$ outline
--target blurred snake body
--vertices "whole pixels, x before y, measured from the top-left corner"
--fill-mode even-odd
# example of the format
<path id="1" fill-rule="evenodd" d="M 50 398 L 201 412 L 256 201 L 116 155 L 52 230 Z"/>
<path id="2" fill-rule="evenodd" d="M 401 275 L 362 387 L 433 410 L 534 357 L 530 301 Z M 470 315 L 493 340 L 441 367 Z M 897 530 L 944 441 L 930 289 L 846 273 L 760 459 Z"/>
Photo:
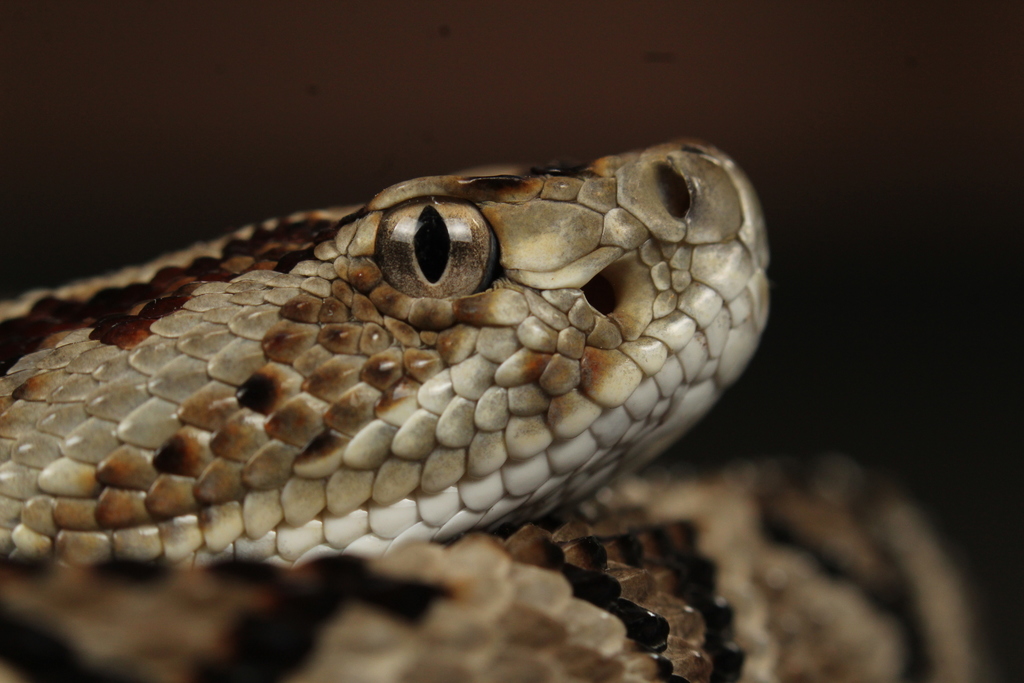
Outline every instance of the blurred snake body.
<path id="1" fill-rule="evenodd" d="M 193 566 L 228 559 L 294 564 L 333 554 L 380 555 L 411 541 L 444 541 L 471 530 L 534 518 L 588 496 L 613 477 L 648 462 L 702 416 L 750 360 L 766 321 L 768 252 L 761 210 L 748 180 L 726 155 L 702 143 L 679 142 L 601 159 L 584 166 L 537 168 L 521 175 L 425 177 L 386 188 L 362 207 L 308 212 L 252 226 L 139 267 L 0 303 L 0 555 L 81 565 L 117 559 Z"/>

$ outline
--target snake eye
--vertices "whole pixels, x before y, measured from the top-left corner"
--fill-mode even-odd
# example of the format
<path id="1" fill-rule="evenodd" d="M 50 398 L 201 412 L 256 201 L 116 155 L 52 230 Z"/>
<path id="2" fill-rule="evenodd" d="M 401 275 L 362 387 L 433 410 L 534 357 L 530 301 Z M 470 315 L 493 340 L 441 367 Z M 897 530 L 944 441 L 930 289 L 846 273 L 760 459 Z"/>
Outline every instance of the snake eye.
<path id="1" fill-rule="evenodd" d="M 451 199 L 429 198 L 413 200 L 394 207 L 383 216 L 377 233 L 375 249 L 377 263 L 387 281 L 397 290 L 411 297 L 444 298 L 462 296 L 481 291 L 494 280 L 498 261 L 498 244 L 490 226 L 476 207 L 468 202 Z"/>

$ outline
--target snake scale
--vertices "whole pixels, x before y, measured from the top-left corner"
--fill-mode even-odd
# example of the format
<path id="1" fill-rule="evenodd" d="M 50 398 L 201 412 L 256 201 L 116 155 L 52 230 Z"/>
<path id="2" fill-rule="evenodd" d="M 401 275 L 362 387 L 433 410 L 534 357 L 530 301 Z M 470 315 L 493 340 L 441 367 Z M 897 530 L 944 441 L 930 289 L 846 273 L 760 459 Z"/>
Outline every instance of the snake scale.
<path id="1" fill-rule="evenodd" d="M 521 171 L 419 178 L 384 189 L 363 206 L 306 212 L 248 227 L 142 266 L 0 303 L 0 552 L 11 559 L 0 571 L 0 670 L 13 680 L 206 681 L 564 680 L 729 682 L 818 679 L 806 667 L 871 650 L 870 662 L 849 672 L 824 665 L 832 680 L 919 680 L 950 637 L 920 631 L 929 616 L 906 617 L 910 572 L 891 552 L 896 531 L 868 534 L 864 513 L 781 475 L 743 469 L 702 481 L 629 481 L 602 492 L 603 485 L 646 464 L 696 422 L 747 366 L 766 322 L 768 248 L 759 203 L 746 177 L 726 155 L 702 142 L 680 141 L 578 165 L 558 164 Z M 886 595 L 888 616 L 840 590 L 831 597 L 873 636 L 828 641 L 799 668 L 770 626 L 789 574 L 813 581 L 818 567 L 790 565 L 759 550 L 796 541 L 824 557 L 834 550 L 854 564 L 850 573 L 868 596 Z M 754 571 L 775 571 L 775 599 L 750 587 Z M 790 625 L 824 614 L 819 606 L 789 615 Z M 815 550 L 832 533 L 853 545 Z M 876 495 L 848 484 L 846 502 Z M 821 533 L 808 519 L 845 519 Z M 785 517 L 796 499 L 810 515 Z M 930 544 L 925 526 L 910 524 Z"/>

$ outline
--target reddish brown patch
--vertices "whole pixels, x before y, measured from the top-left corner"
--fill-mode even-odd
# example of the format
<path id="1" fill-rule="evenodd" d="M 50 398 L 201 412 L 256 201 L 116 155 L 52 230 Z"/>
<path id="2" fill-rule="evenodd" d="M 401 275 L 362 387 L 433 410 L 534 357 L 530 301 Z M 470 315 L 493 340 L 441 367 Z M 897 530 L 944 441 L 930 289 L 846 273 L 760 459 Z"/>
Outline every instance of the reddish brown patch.
<path id="1" fill-rule="evenodd" d="M 267 357 L 272 360 L 287 364 L 291 364 L 298 356 L 316 343 L 319 327 L 313 325 L 293 322 L 289 320 L 282 320 L 272 326 L 265 334 L 262 341 L 262 347 Z"/>
<path id="2" fill-rule="evenodd" d="M 210 448 L 215 456 L 240 462 L 244 462 L 262 446 L 266 440 L 262 425 L 255 422 L 251 414 L 242 413 L 226 422 L 219 430 L 215 432 L 210 442 Z"/>
<path id="3" fill-rule="evenodd" d="M 146 457 L 130 446 L 124 446 L 117 449 L 101 462 L 97 467 L 96 478 L 100 483 L 110 486 L 143 490 L 147 490 L 159 474 Z"/>
<path id="4" fill-rule="evenodd" d="M 402 358 L 401 353 L 396 349 L 390 349 L 374 355 L 368 358 L 360 374 L 360 380 L 382 391 L 383 391 L 399 380 L 403 375 Z"/>
<path id="5" fill-rule="evenodd" d="M 439 331 L 449 329 L 454 323 L 455 319 L 452 305 L 449 301 L 434 299 L 424 299 L 419 301 L 417 305 L 410 307 L 409 322 L 418 329 L 422 330 Z"/>
<path id="6" fill-rule="evenodd" d="M 163 474 L 158 477 L 147 494 L 145 503 L 148 511 L 156 519 L 166 519 L 197 511 L 199 507 L 193 495 L 194 480 L 187 477 Z"/>
<path id="7" fill-rule="evenodd" d="M 379 394 L 371 388 L 362 386 L 363 390 L 353 389 L 345 393 L 338 402 L 332 405 L 324 416 L 325 423 L 338 431 L 353 436 L 374 417 L 374 407 Z"/>
<path id="8" fill-rule="evenodd" d="M 305 294 L 301 294 L 288 301 L 281 309 L 280 314 L 282 318 L 301 323 L 317 323 L 323 303 L 320 299 Z"/>
<path id="9" fill-rule="evenodd" d="M 438 373 L 442 368 L 442 362 L 437 352 L 433 351 L 410 348 L 404 351 L 404 362 L 406 370 L 411 376 L 420 382 L 424 382 L 431 377 Z"/>
<path id="10" fill-rule="evenodd" d="M 192 395 L 181 404 L 176 415 L 182 422 L 199 428 L 209 432 L 213 432 L 221 428 L 230 417 L 238 410 L 239 404 L 235 396 L 235 391 L 232 387 L 218 383 L 211 383 Z"/>
<path id="11" fill-rule="evenodd" d="M 222 459 L 216 459 L 208 466 L 194 486 L 193 492 L 195 497 L 199 502 L 209 504 L 217 504 L 240 500 L 244 497 L 246 491 L 242 481 L 242 464 Z"/>
<path id="12" fill-rule="evenodd" d="M 309 443 L 297 457 L 294 463 L 295 466 L 304 465 L 311 465 L 332 456 L 347 445 L 351 439 L 333 430 L 327 430 L 312 439 Z"/>
<path id="13" fill-rule="evenodd" d="M 95 515 L 97 504 L 94 499 L 69 498 L 57 498 L 53 513 L 54 521 L 59 528 L 73 530 L 86 531 L 100 529 Z"/>
<path id="14" fill-rule="evenodd" d="M 435 347 L 443 360 L 450 365 L 456 364 L 469 357 L 475 348 L 477 332 L 475 328 L 464 325 L 459 325 L 445 330 L 438 335 Z"/>
<path id="15" fill-rule="evenodd" d="M 187 294 L 180 296 L 168 296 L 148 302 L 139 313 L 139 317 L 153 320 L 161 318 L 180 309 L 190 298 Z"/>
<path id="16" fill-rule="evenodd" d="M 350 321 L 350 312 L 348 307 L 337 298 L 332 297 L 325 300 L 319 312 L 319 322 L 326 323 L 344 323 Z"/>
<path id="17" fill-rule="evenodd" d="M 147 338 L 150 334 L 149 329 L 155 320 L 131 317 L 126 320 L 116 322 L 102 330 L 98 328 L 90 334 L 90 339 L 99 340 L 105 344 L 117 346 L 122 349 L 132 349 Z"/>
<path id="18" fill-rule="evenodd" d="M 237 274 L 241 274 L 251 268 L 255 262 L 254 258 L 250 256 L 235 256 L 225 260 L 222 264 L 222 268 L 227 271 Z"/>
<path id="19" fill-rule="evenodd" d="M 375 304 L 380 311 L 386 315 L 396 318 L 403 319 L 407 318 L 411 309 L 412 300 L 407 296 L 399 292 L 386 283 L 381 283 L 368 294 L 369 299 Z"/>
<path id="20" fill-rule="evenodd" d="M 519 376 L 521 383 L 531 383 L 537 381 L 546 368 L 552 357 L 550 354 L 544 354 L 531 351 L 526 351 L 522 357 L 521 370 Z"/>
<path id="21" fill-rule="evenodd" d="M 371 356 L 384 351 L 391 345 L 391 338 L 388 332 L 382 327 L 375 323 L 365 323 L 363 329 L 359 343 L 359 353 L 366 356 Z"/>
<path id="22" fill-rule="evenodd" d="M 145 505 L 146 495 L 144 491 L 127 490 L 114 488 L 107 488 L 99 496 L 95 514 L 96 520 L 102 528 L 124 528 L 149 523 L 152 519 Z"/>
<path id="23" fill-rule="evenodd" d="M 339 226 L 355 219 L 354 215 L 338 222 L 323 220 L 292 221 L 280 220 L 269 228 L 256 230 L 248 240 L 235 239 L 226 244 L 219 257 L 199 257 L 186 267 L 164 267 L 148 282 L 100 290 L 85 301 L 63 300 L 51 296 L 39 300 L 26 315 L 0 322 L 0 375 L 6 373 L 23 356 L 44 347 L 48 338 L 61 332 L 90 327 L 96 328 L 89 338 L 126 349 L 132 348 L 149 336 L 149 327 L 152 322 L 177 310 L 187 301 L 192 290 L 203 282 L 226 281 L 249 269 L 277 269 L 287 273 L 300 261 L 313 258 L 312 249 L 319 243 L 333 237 Z"/>
<path id="24" fill-rule="evenodd" d="M 348 268 L 348 280 L 352 287 L 365 294 L 374 288 L 380 282 L 382 277 L 381 272 L 377 265 L 372 261 L 366 258 L 353 259 Z"/>
<path id="25" fill-rule="evenodd" d="M 358 350 L 360 337 L 362 333 L 362 326 L 354 323 L 344 323 L 340 324 L 328 324 L 323 326 L 320 331 L 317 340 L 319 344 L 332 353 L 347 354 L 355 354 Z"/>
<path id="26" fill-rule="evenodd" d="M 54 371 L 33 376 L 20 385 L 12 394 L 13 399 L 18 400 L 41 401 L 46 400 L 55 389 L 67 380 L 67 375 L 61 371 Z"/>
<path id="27" fill-rule="evenodd" d="M 300 398 L 295 398 L 288 402 L 279 410 L 274 413 L 266 423 L 265 430 L 268 436 L 279 441 L 303 448 L 312 438 L 322 431 L 323 423 L 320 414 L 313 410 L 308 403 Z"/>
<path id="28" fill-rule="evenodd" d="M 352 316 L 357 320 L 365 322 L 375 322 L 379 324 L 383 324 L 383 318 L 374 304 L 366 297 L 357 293 L 353 294 L 351 307 Z"/>
<path id="29" fill-rule="evenodd" d="M 416 396 L 421 385 L 417 382 L 408 378 L 404 378 L 389 388 L 377 402 L 377 409 L 382 413 L 386 412 L 392 408 Z"/>
<path id="30" fill-rule="evenodd" d="M 347 306 L 351 306 L 354 294 L 348 283 L 339 278 L 339 279 L 334 280 L 331 286 L 332 296 L 340 301 Z"/>
<path id="31" fill-rule="evenodd" d="M 355 356 L 339 355 L 323 364 L 306 379 L 302 386 L 303 390 L 312 395 L 327 401 L 337 400 L 340 396 L 357 382 L 366 360 L 361 357 Z"/>

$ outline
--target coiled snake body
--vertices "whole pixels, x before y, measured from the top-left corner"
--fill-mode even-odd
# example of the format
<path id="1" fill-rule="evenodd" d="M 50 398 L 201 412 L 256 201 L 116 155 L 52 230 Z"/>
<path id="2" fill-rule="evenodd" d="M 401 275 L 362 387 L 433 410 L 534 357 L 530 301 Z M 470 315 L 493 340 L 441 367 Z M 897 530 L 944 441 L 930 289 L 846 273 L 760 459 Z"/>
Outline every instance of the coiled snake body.
<path id="1" fill-rule="evenodd" d="M 698 552 L 698 540 L 720 566 L 721 588 L 738 610 L 735 630 L 747 653 L 746 681 L 778 680 L 786 665 L 772 621 L 787 590 L 756 588 L 758 571 L 793 571 L 758 534 L 755 490 L 724 486 L 630 484 L 556 523 L 548 514 L 585 501 L 606 482 L 651 460 L 699 419 L 750 360 L 766 321 L 768 252 L 762 215 L 750 183 L 731 160 L 712 146 L 683 141 L 598 160 L 586 166 L 535 168 L 524 174 L 424 177 L 384 189 L 363 207 L 316 211 L 262 223 L 133 269 L 0 303 L 0 555 L 81 567 L 36 575 L 14 564 L 0 565 L 0 679 L 184 681 L 585 680 L 737 681 L 744 659 L 733 638 L 733 612 L 715 593 L 714 564 Z M 849 680 L 897 680 L 857 672 L 900 670 L 904 650 L 895 643 L 879 649 Z M 135 583 L 121 584 L 120 560 L 197 568 Z M 854 606 L 867 640 L 900 630 L 869 607 Z M 846 635 L 821 650 L 834 680 L 846 680 L 830 662 L 864 649 Z M 503 542 L 471 535 L 447 549 L 422 543 L 501 526 Z M 280 565 L 269 574 L 237 569 L 198 570 L 227 560 Z M 820 616 L 815 607 L 778 628 Z M 380 557 L 369 563 L 337 555 Z"/>

